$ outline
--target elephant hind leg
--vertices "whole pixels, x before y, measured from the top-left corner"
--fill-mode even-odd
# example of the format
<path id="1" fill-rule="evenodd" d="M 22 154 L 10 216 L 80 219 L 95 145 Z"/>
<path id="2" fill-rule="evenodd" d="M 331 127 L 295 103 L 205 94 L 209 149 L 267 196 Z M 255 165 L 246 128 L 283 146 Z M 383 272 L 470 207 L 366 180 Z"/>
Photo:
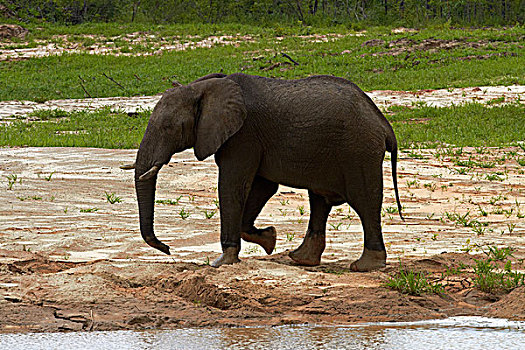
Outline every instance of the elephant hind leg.
<path id="1" fill-rule="evenodd" d="M 268 255 L 272 253 L 276 244 L 276 230 L 272 226 L 261 229 L 255 227 L 254 222 L 266 203 L 278 190 L 278 184 L 261 177 L 256 176 L 252 184 L 250 192 L 244 209 L 242 223 L 241 238 L 248 242 L 259 244 L 265 251 Z"/>
<path id="2" fill-rule="evenodd" d="M 361 220 L 364 232 L 364 247 L 363 252 L 360 258 L 352 263 L 350 267 L 353 271 L 369 271 L 381 268 L 385 266 L 387 256 L 382 234 L 381 223 L 381 211 L 383 191 L 382 174 L 381 167 L 376 167 L 378 168 L 365 172 L 369 175 L 363 179 L 362 184 L 357 193 L 349 196 L 350 199 L 349 204 L 357 213 Z"/>
<path id="3" fill-rule="evenodd" d="M 326 223 L 332 206 L 328 204 L 325 198 L 309 191 L 309 196 L 311 213 L 307 233 L 301 245 L 293 251 L 289 253 L 290 258 L 300 265 L 313 266 L 319 265 L 321 260 L 321 256 L 325 248 Z"/>

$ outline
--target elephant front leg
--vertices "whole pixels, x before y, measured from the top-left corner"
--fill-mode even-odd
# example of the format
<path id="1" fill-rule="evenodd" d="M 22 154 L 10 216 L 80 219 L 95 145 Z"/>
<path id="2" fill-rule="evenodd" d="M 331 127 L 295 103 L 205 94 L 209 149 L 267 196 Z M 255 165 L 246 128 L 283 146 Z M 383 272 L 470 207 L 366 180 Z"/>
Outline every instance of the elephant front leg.
<path id="1" fill-rule="evenodd" d="M 321 256 L 324 251 L 326 243 L 325 244 L 326 227 L 327 219 L 331 209 L 331 205 L 326 202 L 325 198 L 309 191 L 309 195 L 311 212 L 307 233 L 301 245 L 293 251 L 289 253 L 290 258 L 300 265 L 313 266 L 319 265 L 321 260 Z"/>
<path id="2" fill-rule="evenodd" d="M 226 264 L 232 264 L 240 262 L 238 256 L 241 246 L 241 224 L 244 207 L 250 188 L 252 179 L 247 179 L 246 176 L 235 176 L 235 173 L 223 170 L 219 167 L 219 195 L 221 222 L 221 232 L 220 237 L 223 254 L 210 265 L 214 267 L 219 267 Z"/>

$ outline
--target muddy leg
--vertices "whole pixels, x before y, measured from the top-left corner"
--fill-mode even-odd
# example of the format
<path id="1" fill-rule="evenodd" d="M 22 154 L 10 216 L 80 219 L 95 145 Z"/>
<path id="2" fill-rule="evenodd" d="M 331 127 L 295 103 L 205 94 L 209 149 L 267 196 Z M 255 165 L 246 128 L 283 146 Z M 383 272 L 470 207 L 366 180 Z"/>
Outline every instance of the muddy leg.
<path id="1" fill-rule="evenodd" d="M 387 256 L 381 228 L 381 216 L 382 194 L 383 188 L 381 171 L 377 171 L 375 181 L 371 171 L 368 171 L 369 177 L 364 181 L 362 189 L 366 190 L 366 194 L 355 195 L 356 200 L 349 203 L 359 215 L 361 220 L 364 232 L 364 249 L 361 257 L 349 266 L 354 271 L 369 271 L 381 268 L 385 266 Z"/>
<path id="2" fill-rule="evenodd" d="M 301 265 L 312 266 L 320 265 L 321 256 L 325 248 L 325 235 L 327 219 L 332 206 L 327 203 L 324 197 L 315 194 L 309 190 L 309 196 L 311 213 L 307 233 L 301 245 L 295 250 L 289 253 L 289 256 L 297 263 Z"/>
<path id="3" fill-rule="evenodd" d="M 271 226 L 260 230 L 253 225 L 257 217 L 268 200 L 277 192 L 278 184 L 258 176 L 254 179 L 244 210 L 242 224 L 241 238 L 246 241 L 258 244 L 262 247 L 268 255 L 272 253 L 275 247 L 276 241 L 276 232 L 275 228 Z"/>

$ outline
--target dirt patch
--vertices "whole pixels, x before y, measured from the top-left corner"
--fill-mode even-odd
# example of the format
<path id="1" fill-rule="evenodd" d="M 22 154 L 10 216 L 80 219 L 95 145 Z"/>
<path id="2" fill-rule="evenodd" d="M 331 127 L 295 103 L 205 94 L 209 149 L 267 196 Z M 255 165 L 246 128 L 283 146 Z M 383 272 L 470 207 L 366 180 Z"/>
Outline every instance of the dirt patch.
<path id="1" fill-rule="evenodd" d="M 0 148 L 0 209 L 3 219 L 0 224 L 0 332 L 78 330 L 100 330 L 255 325 L 274 325 L 299 323 L 342 324 L 371 321 L 408 321 L 460 315 L 478 315 L 522 319 L 523 289 L 508 294 L 494 295 L 481 292 L 473 286 L 473 259 L 480 256 L 479 246 L 514 247 L 513 268 L 523 269 L 525 226 L 525 177 L 522 166 L 515 160 L 525 158 L 525 151 L 519 147 L 508 148 L 413 150 L 401 155 L 398 168 L 400 190 L 406 221 L 402 222 L 393 210 L 395 206 L 389 161 L 385 160 L 385 201 L 383 213 L 383 229 L 389 255 L 387 268 L 371 273 L 352 273 L 348 266 L 362 251 L 362 229 L 355 213 L 346 206 L 334 207 L 328 221 L 327 246 L 320 267 L 295 266 L 286 254 L 301 243 L 308 221 L 308 199 L 305 191 L 282 187 L 261 213 L 257 225 L 263 227 L 274 225 L 278 233 L 276 252 L 268 257 L 257 245 L 243 243 L 240 264 L 214 269 L 206 265 L 220 254 L 219 219 L 217 211 L 217 169 L 212 159 L 197 162 L 190 150 L 175 156 L 159 175 L 157 200 L 166 200 L 156 205 L 156 229 L 158 237 L 172 247 L 172 256 L 166 256 L 148 247 L 140 237 L 132 173 L 119 169 L 119 165 L 133 161 L 136 150 L 123 150 L 48 148 Z M 445 295 L 408 296 L 384 287 L 384 282 L 399 269 L 400 262 L 405 266 L 427 273 L 430 280 L 445 285 Z M 458 161 L 473 161 L 467 173 L 456 171 Z M 113 193 L 122 199 L 121 203 L 109 204 L 104 192 Z M 463 274 L 448 274 L 449 269 L 466 265 Z M 9 191 L 7 175 L 17 174 L 18 178 Z M 488 180 L 486 174 L 503 173 L 497 180 Z M 182 210 L 190 216 L 182 218 Z"/>
<path id="2" fill-rule="evenodd" d="M 25 28 L 21 26 L 12 24 L 0 24 L 0 38 L 5 39 L 18 38 L 23 39 L 27 35 L 29 31 Z M 3 8 L 4 7 L 0 5 L 0 13 L 2 13 Z"/>
<path id="3" fill-rule="evenodd" d="M 489 41 L 468 41 L 465 39 L 461 40 L 453 39 L 441 39 L 431 38 L 417 41 L 408 37 L 405 37 L 393 40 L 386 44 L 386 42 L 380 39 L 372 40 L 363 43 L 363 46 L 385 46 L 389 49 L 386 51 L 372 53 L 368 53 L 361 55 L 362 57 L 367 56 L 395 56 L 417 52 L 435 53 L 441 50 L 449 50 L 461 48 L 467 48 L 476 49 L 484 47 L 488 45 Z"/>
<path id="4" fill-rule="evenodd" d="M 238 46 L 244 42 L 254 42 L 252 36 L 246 35 L 229 35 L 201 37 L 177 37 L 163 38 L 143 33 L 132 33 L 120 36 L 108 38 L 102 36 L 86 35 L 80 36 L 80 42 L 78 36 L 73 39 L 65 35 L 52 37 L 53 44 L 46 41 L 35 40 L 35 44 L 21 43 L 15 45 L 7 42 L 0 46 L 8 46 L 8 48 L 0 50 L 0 61 L 24 60 L 34 58 L 61 55 L 65 53 L 71 54 L 82 53 L 97 55 L 136 56 L 145 56 L 158 55 L 168 51 L 181 51 L 199 48 L 209 48 L 220 45 L 229 45 Z"/>

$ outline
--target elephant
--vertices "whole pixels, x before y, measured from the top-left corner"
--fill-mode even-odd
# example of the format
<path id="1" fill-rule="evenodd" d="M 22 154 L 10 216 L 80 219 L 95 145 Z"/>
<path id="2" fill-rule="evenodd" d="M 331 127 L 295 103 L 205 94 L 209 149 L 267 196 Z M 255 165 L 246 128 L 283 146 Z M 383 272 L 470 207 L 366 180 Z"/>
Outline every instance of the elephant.
<path id="1" fill-rule="evenodd" d="M 215 73 L 166 91 L 154 108 L 138 150 L 135 163 L 135 185 L 138 204 L 141 235 L 147 244 L 169 255 L 169 247 L 156 238 L 153 228 L 156 182 L 159 171 L 174 154 L 193 147 L 196 158 L 201 161 L 213 155 L 218 168 L 218 188 L 220 215 L 220 238 L 222 253 L 211 265 L 215 267 L 239 262 L 241 239 L 259 244 L 269 255 L 273 252 L 276 241 L 275 227 L 255 228 L 254 222 L 266 203 L 277 191 L 280 184 L 295 188 L 308 190 L 311 213 L 306 234 L 300 246 L 289 253 L 289 257 L 298 265 L 319 266 L 325 246 L 326 224 L 332 206 L 348 203 L 359 216 L 364 232 L 364 247 L 361 257 L 349 265 L 352 271 L 368 271 L 384 267 L 387 255 L 382 235 L 381 212 L 383 198 L 383 175 L 382 166 L 386 150 L 390 152 L 395 196 L 399 213 L 402 219 L 396 172 L 398 147 L 396 137 L 390 124 L 375 104 L 357 85 L 343 78 L 321 75 L 293 80 L 275 79 L 236 73 L 230 75 Z"/>

